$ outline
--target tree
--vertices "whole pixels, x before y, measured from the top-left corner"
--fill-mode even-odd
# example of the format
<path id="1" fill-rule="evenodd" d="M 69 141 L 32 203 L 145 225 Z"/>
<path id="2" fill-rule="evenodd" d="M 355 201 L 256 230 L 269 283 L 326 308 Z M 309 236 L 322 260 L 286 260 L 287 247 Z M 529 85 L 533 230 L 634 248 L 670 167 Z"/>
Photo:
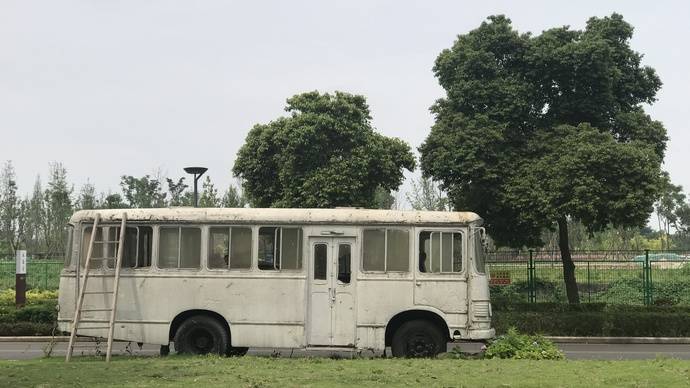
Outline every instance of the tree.
<path id="1" fill-rule="evenodd" d="M 191 202 L 187 203 L 186 198 L 184 195 L 185 191 L 188 187 L 188 185 L 184 183 L 185 178 L 181 177 L 177 182 L 169 178 L 166 178 L 167 184 L 168 185 L 169 201 L 170 206 L 188 206 L 193 205 L 193 197 Z"/>
<path id="2" fill-rule="evenodd" d="M 209 176 L 207 175 L 204 180 L 202 184 L 202 191 L 199 198 L 199 207 L 220 207 L 221 203 L 221 199 L 219 198 L 217 190 L 213 184 Z"/>
<path id="3" fill-rule="evenodd" d="M 101 202 L 101 207 L 105 209 L 124 209 L 129 207 L 124 201 L 121 195 L 116 193 L 111 193 L 107 195 L 102 194 L 103 198 Z"/>
<path id="4" fill-rule="evenodd" d="M 25 241 L 28 250 L 32 252 L 39 252 L 45 249 L 45 221 L 46 217 L 45 200 L 45 196 L 41 181 L 40 176 L 37 176 L 34 186 L 32 194 L 29 200 L 26 214 Z"/>
<path id="5" fill-rule="evenodd" d="M 64 252 L 64 233 L 65 227 L 73 211 L 72 196 L 73 188 L 68 185 L 67 178 L 67 171 L 61 163 L 53 163 L 50 167 L 48 186 L 44 193 L 45 215 L 45 219 L 43 223 L 43 235 L 45 239 L 45 252 L 48 257 L 59 252 Z"/>
<path id="6" fill-rule="evenodd" d="M 231 183 L 221 200 L 221 206 L 225 208 L 243 208 L 248 205 L 248 201 L 242 189 L 242 185 L 241 182 L 237 185 Z"/>
<path id="7" fill-rule="evenodd" d="M 379 209 L 392 209 L 396 203 L 396 199 L 389 190 L 387 190 L 381 187 L 378 187 L 375 192 L 374 197 L 373 207 Z"/>
<path id="8" fill-rule="evenodd" d="M 99 201 L 97 200 L 95 186 L 88 181 L 82 186 L 79 196 L 75 205 L 78 209 L 96 209 L 100 207 Z"/>
<path id="9" fill-rule="evenodd" d="M 438 211 L 450 211 L 449 202 L 447 196 L 438 184 L 428 177 L 423 177 L 412 181 L 412 187 L 410 193 L 407 194 L 407 199 L 413 209 L 417 210 Z"/>
<path id="10" fill-rule="evenodd" d="M 282 117 L 267 124 L 259 124 L 252 128 L 239 152 L 233 168 L 234 174 L 243 179 L 243 188 L 252 205 L 258 207 L 318 207 L 352 206 L 375 207 L 375 192 L 380 187 L 388 192 L 397 189 L 403 180 L 403 169 L 413 170 L 415 166 L 415 160 L 408 145 L 399 139 L 385 137 L 375 132 L 371 124 L 371 116 L 365 97 L 341 92 L 321 94 L 315 91 L 293 96 L 287 100 L 286 111 L 290 113 L 290 117 Z"/>
<path id="11" fill-rule="evenodd" d="M 11 161 L 7 161 L 4 165 L 0 177 L 0 237 L 6 243 L 8 250 L 7 255 L 13 255 L 17 249 L 22 238 L 22 231 L 19 224 L 19 219 L 21 210 L 21 201 L 17 196 L 16 174 Z"/>
<path id="12" fill-rule="evenodd" d="M 162 193 L 161 183 L 159 179 L 153 178 L 148 174 L 140 178 L 136 178 L 132 176 L 122 176 L 120 184 L 125 198 L 130 208 L 158 208 L 166 206 L 166 193 Z"/>
<path id="13" fill-rule="evenodd" d="M 655 203 L 654 208 L 657 218 L 659 229 L 662 233 L 662 250 L 665 242 L 665 249 L 671 248 L 670 244 L 671 228 L 679 229 L 679 221 L 681 221 L 679 215 L 682 215 L 684 211 L 683 207 L 686 206 L 685 197 L 682 186 L 675 185 L 671 182 L 669 174 L 665 171 L 662 176 L 661 189 L 661 195 Z"/>
<path id="14" fill-rule="evenodd" d="M 579 298 L 568 236 L 568 221 L 580 221 L 591 231 L 611 226 L 642 226 L 646 222 L 659 191 L 661 168 L 667 138 L 663 125 L 644 113 L 642 105 L 653 103 L 661 82 L 652 68 L 641 66 L 641 55 L 629 47 L 633 29 L 619 14 L 610 17 L 589 19 L 583 32 L 564 27 L 547 30 L 540 35 L 518 34 L 505 16 L 492 16 L 478 28 L 458 37 L 452 48 L 443 50 L 436 60 L 434 71 L 447 95 L 434 104 L 435 124 L 420 150 L 422 169 L 425 175 L 441 182 L 455 208 L 476 210 L 485 219 L 487 228 L 498 244 L 517 247 L 541 245 L 541 231 L 557 227 L 568 302 L 579 303 Z"/>

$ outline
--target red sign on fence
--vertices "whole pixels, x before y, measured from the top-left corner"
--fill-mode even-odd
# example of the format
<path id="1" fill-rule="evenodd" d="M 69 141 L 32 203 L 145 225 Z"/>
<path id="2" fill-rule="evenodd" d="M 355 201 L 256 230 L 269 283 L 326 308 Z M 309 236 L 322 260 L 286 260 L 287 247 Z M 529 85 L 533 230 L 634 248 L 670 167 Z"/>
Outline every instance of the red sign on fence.
<path id="1" fill-rule="evenodd" d="M 491 271 L 490 285 L 507 285 L 511 284 L 510 272 L 508 271 Z"/>

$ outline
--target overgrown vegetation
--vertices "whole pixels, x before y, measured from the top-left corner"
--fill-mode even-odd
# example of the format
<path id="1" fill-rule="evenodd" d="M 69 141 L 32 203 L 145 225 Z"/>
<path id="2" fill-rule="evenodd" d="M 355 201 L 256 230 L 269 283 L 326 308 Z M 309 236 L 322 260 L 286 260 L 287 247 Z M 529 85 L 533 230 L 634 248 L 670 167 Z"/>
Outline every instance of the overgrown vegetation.
<path id="1" fill-rule="evenodd" d="M 518 333 L 516 329 L 511 326 L 506 333 L 491 341 L 484 354 L 485 358 L 490 359 L 494 358 L 507 359 L 553 360 L 560 360 L 564 359 L 564 355 L 562 351 L 555 346 L 554 343 L 539 335 L 528 335 Z"/>

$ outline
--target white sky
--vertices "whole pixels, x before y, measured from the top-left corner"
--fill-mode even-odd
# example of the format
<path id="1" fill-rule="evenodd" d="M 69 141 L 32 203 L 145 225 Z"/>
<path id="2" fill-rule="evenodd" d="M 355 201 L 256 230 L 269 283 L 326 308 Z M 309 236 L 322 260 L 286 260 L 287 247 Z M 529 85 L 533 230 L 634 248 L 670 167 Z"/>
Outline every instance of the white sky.
<path id="1" fill-rule="evenodd" d="M 230 169 L 249 129 L 256 123 L 265 123 L 283 114 L 286 97 L 305 91 L 346 91 L 367 96 L 377 129 L 385 135 L 401 137 L 416 149 L 426 137 L 433 120 L 427 108 L 443 93 L 432 73 L 433 62 L 440 51 L 451 46 L 457 35 L 477 27 L 488 15 L 503 13 L 512 19 L 517 30 L 537 32 L 562 24 L 581 29 L 590 16 L 605 16 L 618 11 L 636 28 L 632 46 L 645 55 L 644 62 L 657 70 L 664 84 L 657 103 L 647 111 L 656 119 L 663 121 L 670 136 L 665 164 L 674 182 L 690 189 L 690 164 L 687 92 L 690 86 L 687 40 L 690 35 L 690 3 L 684 1 L 651 3 L 640 1 L 415 1 L 236 1 L 0 1 L 0 161 L 13 160 L 21 193 L 30 192 L 37 173 L 45 180 L 50 161 L 63 161 L 76 190 L 88 179 L 101 191 L 119 192 L 119 177 L 124 174 L 139 176 L 159 171 L 171 177 L 183 176 L 182 166 L 193 165 L 208 166 L 210 176 L 222 191 L 231 180 Z"/>

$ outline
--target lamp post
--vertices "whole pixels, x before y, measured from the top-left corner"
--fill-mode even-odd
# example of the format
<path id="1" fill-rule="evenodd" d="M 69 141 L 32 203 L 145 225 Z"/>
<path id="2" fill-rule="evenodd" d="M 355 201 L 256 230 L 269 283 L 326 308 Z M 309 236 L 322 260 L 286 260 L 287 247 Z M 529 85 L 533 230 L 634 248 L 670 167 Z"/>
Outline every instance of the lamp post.
<path id="1" fill-rule="evenodd" d="M 184 171 L 189 174 L 192 174 L 194 178 L 194 207 L 198 207 L 198 193 L 197 184 L 198 180 L 208 169 L 204 167 L 186 167 L 185 166 Z"/>

